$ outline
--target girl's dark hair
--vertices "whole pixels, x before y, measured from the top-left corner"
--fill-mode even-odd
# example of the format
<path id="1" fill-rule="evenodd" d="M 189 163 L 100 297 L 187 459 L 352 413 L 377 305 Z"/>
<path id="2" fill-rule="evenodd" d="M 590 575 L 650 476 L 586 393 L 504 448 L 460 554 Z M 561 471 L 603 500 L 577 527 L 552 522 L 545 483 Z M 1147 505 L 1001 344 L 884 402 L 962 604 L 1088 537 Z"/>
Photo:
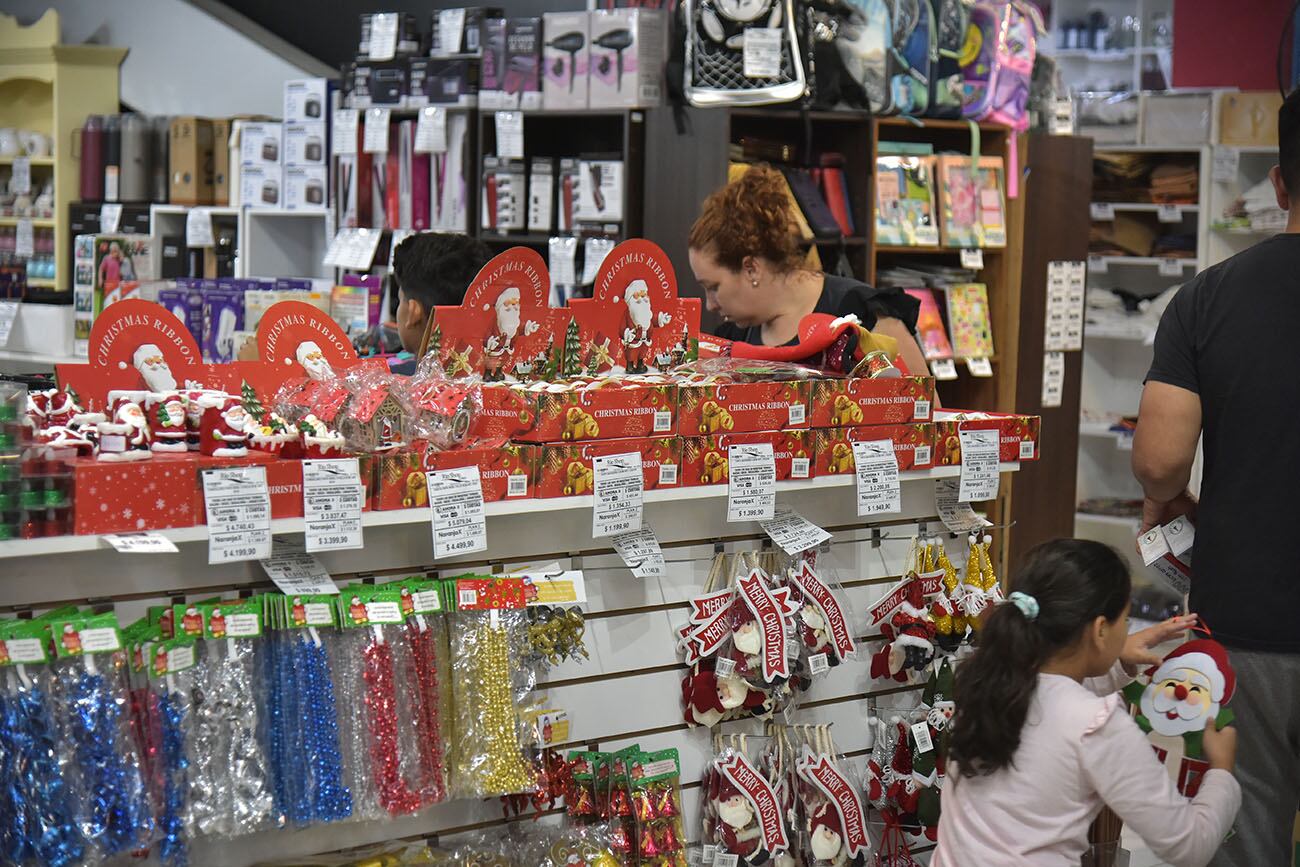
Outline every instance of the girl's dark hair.
<path id="1" fill-rule="evenodd" d="M 1099 615 L 1113 621 L 1121 615 L 1130 596 L 1131 584 L 1127 563 L 1113 548 L 1097 542 L 1077 539 L 1057 539 L 1032 548 L 1012 584 L 1013 590 L 1033 596 L 1040 610 L 1032 622 L 1013 602 L 1001 603 L 985 613 L 976 651 L 956 669 L 955 688 L 956 711 L 950 731 L 949 759 L 958 763 L 962 777 L 987 775 L 1012 764 L 1041 667 L 1057 652 L 1070 646 Z"/>

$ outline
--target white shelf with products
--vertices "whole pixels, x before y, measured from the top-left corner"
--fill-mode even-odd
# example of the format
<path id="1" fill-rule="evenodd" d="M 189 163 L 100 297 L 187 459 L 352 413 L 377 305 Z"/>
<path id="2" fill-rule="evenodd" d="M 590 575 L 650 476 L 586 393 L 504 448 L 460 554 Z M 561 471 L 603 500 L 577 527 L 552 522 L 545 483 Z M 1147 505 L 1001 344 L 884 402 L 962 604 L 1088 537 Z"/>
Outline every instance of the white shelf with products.
<path id="1" fill-rule="evenodd" d="M 1278 162 L 1277 148 L 1264 146 L 1234 147 L 1214 145 L 1212 153 L 1225 149 L 1236 151 L 1236 171 L 1230 179 L 1210 179 L 1208 195 L 1209 201 L 1205 218 L 1209 235 L 1206 258 L 1207 266 L 1224 260 L 1275 234 L 1280 230 L 1239 227 L 1226 228 L 1221 225 L 1226 211 L 1247 191 L 1261 184 L 1267 184 L 1269 171 Z M 1266 188 L 1266 193 L 1271 196 L 1271 189 Z"/>
<path id="2" fill-rule="evenodd" d="M 185 235 L 188 213 L 200 207 L 216 218 L 234 218 L 236 225 L 235 247 L 236 251 L 235 277 L 308 277 L 331 278 L 334 272 L 321 262 L 334 234 L 333 209 L 292 211 L 241 206 L 195 206 L 156 204 L 150 207 L 151 233 L 156 248 L 160 249 L 163 235 Z"/>

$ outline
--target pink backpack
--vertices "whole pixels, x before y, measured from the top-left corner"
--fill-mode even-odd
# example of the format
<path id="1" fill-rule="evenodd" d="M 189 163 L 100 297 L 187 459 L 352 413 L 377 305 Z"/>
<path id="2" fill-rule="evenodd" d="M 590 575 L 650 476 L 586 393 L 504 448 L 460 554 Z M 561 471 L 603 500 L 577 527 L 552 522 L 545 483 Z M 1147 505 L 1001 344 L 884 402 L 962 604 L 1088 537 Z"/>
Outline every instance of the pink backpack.
<path id="1" fill-rule="evenodd" d="M 1023 0 L 977 0 L 971 15 L 961 59 L 963 75 L 963 117 L 1005 124 L 1018 132 L 1028 128 L 1027 106 L 1038 33 L 1044 30 L 1038 10 Z"/>

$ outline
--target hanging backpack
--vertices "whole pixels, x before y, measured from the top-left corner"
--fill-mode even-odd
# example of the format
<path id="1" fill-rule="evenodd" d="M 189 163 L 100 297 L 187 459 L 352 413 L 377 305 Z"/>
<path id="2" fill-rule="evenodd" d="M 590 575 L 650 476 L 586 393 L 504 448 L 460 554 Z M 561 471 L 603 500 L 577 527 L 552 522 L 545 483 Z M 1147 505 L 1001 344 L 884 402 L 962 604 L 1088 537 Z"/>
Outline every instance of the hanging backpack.
<path id="1" fill-rule="evenodd" d="M 933 11 L 936 35 L 934 41 L 935 50 L 931 66 L 931 82 L 928 114 L 933 117 L 958 118 L 962 115 L 963 95 L 963 81 L 960 58 L 969 22 L 970 0 L 930 0 Z"/>
<path id="2" fill-rule="evenodd" d="M 836 43 L 847 74 L 860 83 L 866 95 L 869 109 L 874 113 L 881 113 L 889 105 L 888 70 L 888 56 L 892 47 L 892 27 L 889 0 L 851 0 L 857 13 L 841 23 Z"/>
<path id="3" fill-rule="evenodd" d="M 893 28 L 892 46 L 889 55 L 889 99 L 888 112 L 896 114 L 924 115 L 929 103 L 931 59 L 933 53 L 934 23 L 930 0 L 892 0 L 891 16 Z"/>
<path id="4" fill-rule="evenodd" d="M 754 105 L 794 101 L 804 97 L 806 80 L 795 22 L 793 0 L 684 0 L 684 12 L 687 28 L 684 58 L 684 92 L 687 100 L 697 108 L 724 105 Z M 771 74 L 760 77 L 745 74 L 744 55 L 745 31 L 751 28 L 775 30 L 779 33 L 779 44 Z"/>
<path id="5" fill-rule="evenodd" d="M 1037 10 L 1020 0 L 978 0 L 971 13 L 961 60 L 963 71 L 963 115 L 969 118 L 1003 123 L 1018 131 L 1027 129 L 1029 120 L 1027 110 L 1038 33 L 1043 28 Z"/>

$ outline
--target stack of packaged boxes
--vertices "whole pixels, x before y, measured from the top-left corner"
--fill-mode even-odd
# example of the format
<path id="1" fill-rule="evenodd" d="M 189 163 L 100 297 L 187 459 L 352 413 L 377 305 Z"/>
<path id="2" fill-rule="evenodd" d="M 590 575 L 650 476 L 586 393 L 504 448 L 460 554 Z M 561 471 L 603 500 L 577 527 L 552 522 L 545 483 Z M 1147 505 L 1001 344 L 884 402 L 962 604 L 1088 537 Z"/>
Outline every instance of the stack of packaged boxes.
<path id="1" fill-rule="evenodd" d="M 325 113 L 327 102 L 327 82 L 323 79 L 301 79 L 285 81 L 283 117 L 283 200 L 285 210 L 323 210 L 328 206 L 327 129 Z"/>

